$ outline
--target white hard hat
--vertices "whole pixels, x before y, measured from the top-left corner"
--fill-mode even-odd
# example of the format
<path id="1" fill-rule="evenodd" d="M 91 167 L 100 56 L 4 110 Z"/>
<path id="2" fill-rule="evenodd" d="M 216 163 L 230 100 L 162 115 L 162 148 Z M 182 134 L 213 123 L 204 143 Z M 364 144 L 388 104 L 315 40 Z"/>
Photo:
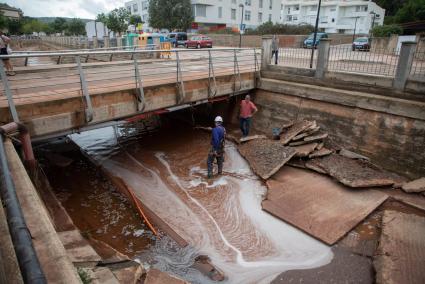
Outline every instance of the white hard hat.
<path id="1" fill-rule="evenodd" d="M 221 116 L 217 116 L 214 121 L 217 122 L 223 122 L 223 120 Z"/>

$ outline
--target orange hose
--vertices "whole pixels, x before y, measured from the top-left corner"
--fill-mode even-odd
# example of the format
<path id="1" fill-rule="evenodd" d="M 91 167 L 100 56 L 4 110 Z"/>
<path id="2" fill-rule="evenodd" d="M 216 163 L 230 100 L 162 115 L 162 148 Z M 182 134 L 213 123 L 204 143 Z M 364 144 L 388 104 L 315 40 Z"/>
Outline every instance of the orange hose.
<path id="1" fill-rule="evenodd" d="M 158 237 L 158 233 L 157 232 L 153 226 L 149 221 L 147 217 L 144 213 L 138 202 L 137 198 L 135 196 L 132 188 L 128 186 L 126 186 L 127 190 L 129 193 L 132 199 L 135 204 L 138 211 L 140 215 L 142 215 L 143 218 L 146 222 L 148 226 L 154 234 L 154 235 Z"/>

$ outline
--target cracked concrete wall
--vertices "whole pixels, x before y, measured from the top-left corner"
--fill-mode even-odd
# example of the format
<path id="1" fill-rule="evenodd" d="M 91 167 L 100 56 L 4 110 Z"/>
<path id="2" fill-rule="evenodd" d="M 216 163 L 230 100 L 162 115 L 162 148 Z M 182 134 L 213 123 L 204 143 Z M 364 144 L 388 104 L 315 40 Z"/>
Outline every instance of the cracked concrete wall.
<path id="1" fill-rule="evenodd" d="M 371 158 L 373 162 L 385 168 L 413 178 L 425 175 L 425 120 L 372 110 L 354 106 L 349 106 L 327 101 L 277 93 L 270 91 L 256 90 L 255 102 L 259 108 L 259 112 L 255 118 L 253 127 L 261 131 L 267 131 L 271 133 L 271 129 L 291 120 L 298 119 L 306 119 L 315 120 L 324 130 L 328 132 L 332 140 L 341 146 L 367 156 Z"/>

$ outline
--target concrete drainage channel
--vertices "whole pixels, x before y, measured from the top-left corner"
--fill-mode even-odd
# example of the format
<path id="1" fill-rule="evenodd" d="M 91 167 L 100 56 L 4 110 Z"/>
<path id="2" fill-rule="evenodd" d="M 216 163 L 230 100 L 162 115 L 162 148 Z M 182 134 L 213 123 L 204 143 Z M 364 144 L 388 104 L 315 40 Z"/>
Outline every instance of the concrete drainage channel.
<path id="1" fill-rule="evenodd" d="M 66 139 L 36 146 L 37 158 L 47 176 L 47 181 L 41 173 L 35 183 L 66 253 L 84 280 L 92 283 L 109 281 L 133 283 L 141 279 L 146 283 L 205 283 L 221 281 L 227 283 L 286 283 L 291 282 L 316 283 L 343 282 L 366 283 L 420 283 L 424 282 L 423 261 L 425 253 L 424 235 L 425 205 L 423 179 L 410 184 L 409 180 L 420 177 L 424 167 L 421 155 L 424 120 L 419 112 L 408 111 L 418 108 L 421 103 L 384 98 L 383 102 L 398 101 L 398 109 L 375 110 L 371 98 L 367 106 L 352 106 L 350 101 L 337 102 L 333 97 L 325 97 L 323 88 L 317 87 L 322 97 L 320 101 L 297 91 L 303 86 L 294 83 L 285 85 L 285 94 L 278 94 L 279 88 L 272 88 L 278 81 L 269 79 L 260 84 L 264 89 L 256 91 L 255 101 L 260 110 L 254 121 L 253 138 L 241 143 L 239 131 L 235 125 L 237 100 L 231 106 L 220 103 L 165 115 L 161 118 L 121 127 L 116 126 L 72 135 Z M 210 180 L 206 179 L 206 155 L 209 149 L 210 135 L 207 131 L 193 129 L 194 125 L 210 126 L 211 118 L 218 114 L 224 115 L 228 132 L 224 173 Z M 417 137 L 404 142 L 419 149 L 418 158 L 394 143 L 388 133 L 396 133 L 396 137 Z M 398 158 L 403 166 L 399 176 L 382 168 L 401 169 L 398 165 L 388 164 L 394 157 L 385 154 L 392 149 L 400 149 Z M 359 117 L 351 118 L 352 114 L 367 115 L 387 130 L 377 134 L 372 123 L 364 125 Z M 272 128 L 278 128 L 279 140 L 272 140 Z M 148 228 L 151 223 L 158 234 Z M 40 258 L 42 268 L 46 259 Z M 53 274 L 45 273 L 48 280 Z"/>

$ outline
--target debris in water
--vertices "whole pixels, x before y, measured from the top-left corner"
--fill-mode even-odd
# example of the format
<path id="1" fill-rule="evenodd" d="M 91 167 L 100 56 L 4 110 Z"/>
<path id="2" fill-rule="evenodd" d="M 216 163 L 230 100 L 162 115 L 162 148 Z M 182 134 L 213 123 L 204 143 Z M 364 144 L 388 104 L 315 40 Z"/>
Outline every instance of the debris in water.
<path id="1" fill-rule="evenodd" d="M 296 150 L 290 147 L 283 146 L 281 142 L 264 139 L 257 139 L 244 144 L 238 146 L 238 149 L 241 154 L 248 162 L 255 173 L 265 180 L 267 179 L 275 173 L 288 161 L 296 154 Z"/>
<path id="2" fill-rule="evenodd" d="M 200 255 L 195 258 L 195 263 L 194 261 L 193 267 L 200 271 L 211 279 L 215 281 L 221 281 L 225 280 L 225 277 L 222 271 L 221 271 L 217 268 L 211 263 L 211 259 L 208 256 L 204 255 Z"/>

